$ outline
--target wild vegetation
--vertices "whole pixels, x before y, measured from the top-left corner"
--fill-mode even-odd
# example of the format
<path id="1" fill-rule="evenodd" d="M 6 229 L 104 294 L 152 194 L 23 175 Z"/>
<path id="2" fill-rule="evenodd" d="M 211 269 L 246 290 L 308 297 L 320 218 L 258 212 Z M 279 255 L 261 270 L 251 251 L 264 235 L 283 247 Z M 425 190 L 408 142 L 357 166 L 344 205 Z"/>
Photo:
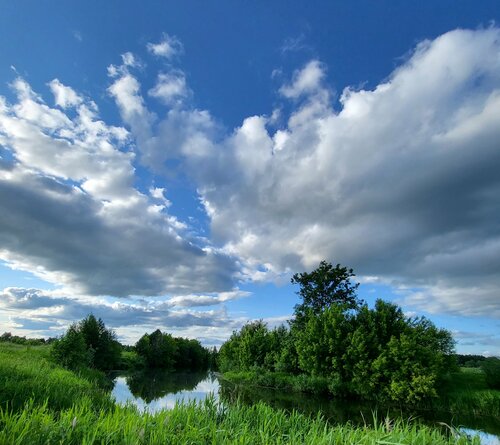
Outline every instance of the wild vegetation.
<path id="1" fill-rule="evenodd" d="M 238 332 L 234 332 L 228 341 L 222 345 L 219 355 L 219 366 L 228 378 L 235 376 L 227 371 L 257 372 L 262 380 L 262 370 L 271 386 L 284 386 L 311 392 L 326 391 L 337 397 L 350 397 L 408 404 L 417 404 L 430 398 L 437 398 L 439 385 L 450 372 L 456 370 L 453 352 L 454 344 L 450 333 L 435 326 L 429 320 L 422 317 L 409 318 L 394 304 L 378 300 L 374 308 L 370 308 L 356 297 L 357 284 L 352 284 L 353 270 L 321 262 L 318 268 L 310 273 L 295 274 L 291 281 L 301 286 L 298 293 L 303 301 L 295 307 L 295 315 L 288 326 L 281 326 L 270 331 L 262 321 L 248 323 Z"/>
<path id="2" fill-rule="evenodd" d="M 61 338 L 55 341 L 51 353 L 55 361 L 70 369 L 80 369 L 89 367 L 101 370 L 108 370 L 115 369 L 119 366 L 121 357 L 121 345 L 117 340 L 116 335 L 111 329 L 107 329 L 103 321 L 91 314 L 78 323 L 73 324 Z"/>
<path id="3" fill-rule="evenodd" d="M 413 422 L 377 420 L 373 426 L 357 427 L 350 424 L 334 426 L 330 424 L 320 415 L 312 418 L 298 413 L 274 409 L 262 403 L 246 406 L 237 404 L 221 406 L 212 398 L 202 403 L 179 404 L 174 409 L 153 414 L 140 413 L 133 408 L 115 405 L 107 393 L 87 376 L 64 369 L 51 361 L 49 346 L 22 346 L 3 343 L 0 347 L 0 445 L 93 444 L 208 444 L 343 444 L 347 443 L 366 444 L 400 443 L 445 445 L 452 444 L 478 444 L 478 439 L 470 439 L 454 430 L 450 433 Z"/>
<path id="4" fill-rule="evenodd" d="M 401 443 L 424 444 L 479 443 L 452 429 L 447 431 L 404 421 L 375 420 L 370 426 L 334 425 L 319 415 L 314 417 L 272 408 L 262 403 L 249 406 L 229 400 L 222 405 L 211 399 L 204 402 L 178 405 L 172 410 L 151 414 L 138 412 L 133 406 L 117 406 L 109 395 L 109 382 L 102 371 L 125 367 L 137 370 L 126 378 L 132 388 L 146 400 L 156 398 L 157 388 L 145 387 L 138 373 L 159 370 L 199 370 L 214 365 L 216 351 L 204 348 L 198 341 L 174 337 L 159 330 L 144 335 L 133 348 L 120 345 L 114 332 L 106 327 L 102 320 L 90 315 L 83 320 L 72 325 L 61 338 L 51 342 L 35 341 L 4 334 L 0 340 L 0 444 L 97 444 L 218 443 L 267 444 L 340 443 L 378 444 Z M 322 262 L 319 268 L 311 273 L 295 274 L 292 281 L 300 285 L 301 304 L 296 306 L 294 319 L 287 325 L 270 330 L 261 321 L 247 324 L 222 346 L 217 360 L 226 377 L 232 381 L 297 391 L 332 394 L 336 396 L 413 404 L 432 401 L 434 408 L 460 412 L 472 409 L 474 414 L 487 414 L 500 417 L 500 391 L 488 389 L 497 387 L 499 359 L 478 360 L 482 368 L 470 368 L 457 372 L 450 335 L 423 318 L 406 318 L 398 306 L 379 300 L 372 309 L 357 298 L 352 270 Z M 166 392 L 175 382 L 164 382 L 160 379 Z M 438 384 L 445 391 L 438 394 Z"/>

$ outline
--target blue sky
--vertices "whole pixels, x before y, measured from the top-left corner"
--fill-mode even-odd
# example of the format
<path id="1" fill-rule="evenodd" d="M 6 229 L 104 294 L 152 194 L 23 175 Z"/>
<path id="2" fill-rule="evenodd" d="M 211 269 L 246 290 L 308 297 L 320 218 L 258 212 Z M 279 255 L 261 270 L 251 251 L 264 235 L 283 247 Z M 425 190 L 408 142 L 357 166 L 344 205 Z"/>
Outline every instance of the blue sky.
<path id="1" fill-rule="evenodd" d="M 353 267 L 361 283 L 359 295 L 372 305 L 377 297 L 397 302 L 410 315 L 425 315 L 455 334 L 458 352 L 500 355 L 500 208 L 498 204 L 500 155 L 500 34 L 498 1 L 451 1 L 251 2 L 235 1 L 205 2 L 53 2 L 49 3 L 18 1 L 3 5 L 0 23 L 0 330 L 28 336 L 58 336 L 69 324 L 92 311 L 113 327 L 124 341 L 134 343 L 142 333 L 158 328 L 218 345 L 247 320 L 263 318 L 272 326 L 289 319 L 298 300 L 290 281 L 291 273 L 312 269 L 323 259 Z"/>

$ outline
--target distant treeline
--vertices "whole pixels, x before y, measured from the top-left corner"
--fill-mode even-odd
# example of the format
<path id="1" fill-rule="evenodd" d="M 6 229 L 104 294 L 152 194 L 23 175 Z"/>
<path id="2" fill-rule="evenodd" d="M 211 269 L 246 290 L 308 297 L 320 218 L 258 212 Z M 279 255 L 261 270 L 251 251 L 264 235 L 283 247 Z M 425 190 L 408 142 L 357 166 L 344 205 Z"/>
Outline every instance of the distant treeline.
<path id="1" fill-rule="evenodd" d="M 215 348 L 210 350 L 202 346 L 198 340 L 175 337 L 167 333 L 163 333 L 158 329 L 150 334 L 144 334 L 135 345 L 135 351 L 144 361 L 147 367 L 175 370 L 197 370 L 213 368 L 215 364 L 216 352 Z"/>
<path id="2" fill-rule="evenodd" d="M 9 332 L 4 332 L 0 337 L 0 342 L 7 342 L 24 345 L 36 345 L 51 344 L 58 339 L 54 337 L 49 337 L 48 339 L 42 338 L 26 338 L 25 336 L 21 336 L 13 335 Z"/>
<path id="3" fill-rule="evenodd" d="M 0 341 L 29 345 L 53 344 L 50 353 L 54 361 L 71 370 L 80 370 L 88 368 L 104 371 L 131 368 L 159 368 L 169 370 L 204 370 L 215 367 L 217 351 L 215 349 L 210 350 L 202 346 L 198 340 L 175 337 L 157 330 L 150 334 L 144 334 L 134 347 L 120 344 L 114 331 L 106 327 L 103 320 L 91 314 L 82 320 L 72 324 L 61 338 L 47 340 L 43 339 L 28 339 L 5 333 L 0 337 Z"/>
<path id="4" fill-rule="evenodd" d="M 463 367 L 480 368 L 482 364 L 487 358 L 481 355 L 472 355 L 456 354 L 455 357 L 456 357 L 457 365 L 461 367 Z"/>

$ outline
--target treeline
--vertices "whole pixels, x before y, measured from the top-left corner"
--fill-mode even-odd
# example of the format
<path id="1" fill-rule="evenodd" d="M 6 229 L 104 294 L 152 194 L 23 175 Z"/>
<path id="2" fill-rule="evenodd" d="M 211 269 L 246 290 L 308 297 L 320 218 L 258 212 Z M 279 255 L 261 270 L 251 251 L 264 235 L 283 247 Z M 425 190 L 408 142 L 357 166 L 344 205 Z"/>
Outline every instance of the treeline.
<path id="1" fill-rule="evenodd" d="M 480 368 L 482 363 L 486 360 L 486 357 L 485 357 L 481 355 L 470 355 L 456 354 L 456 357 L 457 365 L 461 367 Z"/>
<path id="2" fill-rule="evenodd" d="M 202 346 L 198 340 L 174 337 L 166 333 L 162 333 L 159 329 L 150 334 L 144 334 L 134 346 L 125 346 L 120 344 L 114 331 L 106 327 L 102 319 L 98 319 L 91 314 L 84 319 L 77 323 L 72 324 L 62 337 L 54 341 L 51 351 L 52 358 L 58 363 L 69 369 L 76 370 L 87 368 L 91 368 L 103 371 L 132 368 L 159 368 L 169 370 L 203 370 L 215 367 L 216 349 L 210 350 Z"/>
<path id="3" fill-rule="evenodd" d="M 163 333 L 158 329 L 150 334 L 144 334 L 135 345 L 135 351 L 144 361 L 147 367 L 154 368 L 159 368 L 171 370 L 200 370 L 214 367 L 216 352 L 215 350 L 210 350 L 202 346 L 198 340 L 175 337 L 167 333 Z"/>
<path id="4" fill-rule="evenodd" d="M 302 382 L 302 388 L 314 391 L 319 386 L 335 396 L 412 403 L 437 396 L 437 388 L 444 376 L 456 367 L 453 352 L 454 343 L 449 332 L 438 328 L 425 318 L 407 318 L 399 307 L 394 304 L 378 300 L 372 310 L 356 296 L 357 284 L 352 284 L 353 270 L 322 262 L 314 272 L 293 275 L 292 282 L 300 286 L 299 295 L 303 302 L 296 306 L 294 316 L 288 325 L 269 330 L 263 321 L 248 323 L 239 332 L 235 332 L 219 351 L 219 365 L 222 372 L 233 371 L 256 371 L 274 373 L 274 382 L 279 383 L 279 375 L 289 382 L 292 375 L 296 382 Z"/>
<path id="5" fill-rule="evenodd" d="M 48 344 L 53 343 L 57 338 L 51 337 L 47 339 L 43 338 L 26 338 L 25 336 L 21 336 L 13 335 L 9 332 L 4 332 L 0 337 L 0 342 L 8 342 L 16 344 L 26 345 L 30 345 L 34 346 Z"/>

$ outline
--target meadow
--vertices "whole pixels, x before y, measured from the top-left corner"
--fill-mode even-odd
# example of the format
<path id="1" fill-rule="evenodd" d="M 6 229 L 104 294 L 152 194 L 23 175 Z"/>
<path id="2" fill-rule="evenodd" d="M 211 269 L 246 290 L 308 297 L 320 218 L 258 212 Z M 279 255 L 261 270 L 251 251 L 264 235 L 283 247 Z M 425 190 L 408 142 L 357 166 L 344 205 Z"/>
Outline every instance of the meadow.
<path id="1" fill-rule="evenodd" d="M 423 445 L 460 444 L 479 444 L 478 438 L 469 438 L 451 428 L 447 430 L 429 427 L 413 421 L 379 419 L 372 426 L 332 425 L 319 414 L 314 417 L 272 408 L 262 403 L 249 406 L 238 404 L 221 406 L 211 398 L 202 403 L 179 404 L 172 410 L 159 412 L 155 414 L 140 413 L 133 407 L 116 405 L 104 387 L 98 373 L 91 371 L 76 373 L 64 369 L 49 360 L 49 346 L 22 346 L 3 343 L 0 347 L 0 445 L 67 444 L 273 444 L 419 444 Z"/>

